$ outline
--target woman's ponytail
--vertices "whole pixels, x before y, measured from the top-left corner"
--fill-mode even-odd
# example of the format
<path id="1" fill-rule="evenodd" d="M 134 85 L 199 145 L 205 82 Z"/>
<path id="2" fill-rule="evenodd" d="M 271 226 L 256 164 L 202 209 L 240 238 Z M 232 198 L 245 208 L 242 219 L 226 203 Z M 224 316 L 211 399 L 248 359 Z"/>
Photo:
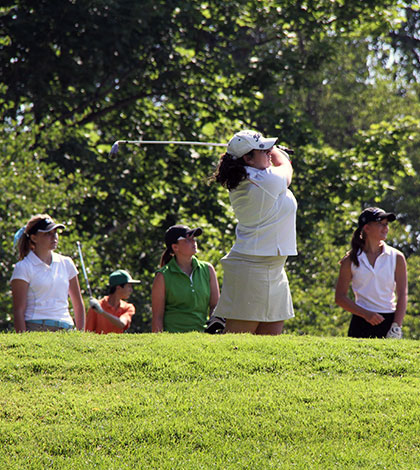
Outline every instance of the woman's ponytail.
<path id="1" fill-rule="evenodd" d="M 225 153 L 220 159 L 217 167 L 215 171 L 210 180 L 215 181 L 219 183 L 223 186 L 229 190 L 235 189 L 243 180 L 247 179 L 248 175 L 245 166 L 245 162 L 243 157 L 239 158 L 234 158 L 231 154 Z"/>
<path id="2" fill-rule="evenodd" d="M 160 263 L 160 267 L 162 268 L 164 266 L 171 260 L 173 251 L 172 250 L 171 248 L 166 248 L 162 254 L 161 256 Z"/>
<path id="3" fill-rule="evenodd" d="M 357 267 L 359 266 L 358 255 L 363 251 L 365 243 L 365 237 L 362 228 L 358 227 L 354 232 L 352 237 L 351 244 L 351 250 L 349 254 L 350 259 Z"/>

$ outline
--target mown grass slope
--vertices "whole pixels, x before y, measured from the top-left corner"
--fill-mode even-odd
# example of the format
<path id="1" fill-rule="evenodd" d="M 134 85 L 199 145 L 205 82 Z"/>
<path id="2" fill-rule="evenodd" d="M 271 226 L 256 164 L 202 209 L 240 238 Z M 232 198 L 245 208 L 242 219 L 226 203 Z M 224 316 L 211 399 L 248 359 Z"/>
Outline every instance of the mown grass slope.
<path id="1" fill-rule="evenodd" d="M 0 334 L 0 468 L 9 469 L 370 469 L 420 469 L 420 380 L 419 343 L 415 341 L 371 340 L 288 336 L 258 337 L 248 335 L 160 334 L 102 336 L 76 333 Z"/>

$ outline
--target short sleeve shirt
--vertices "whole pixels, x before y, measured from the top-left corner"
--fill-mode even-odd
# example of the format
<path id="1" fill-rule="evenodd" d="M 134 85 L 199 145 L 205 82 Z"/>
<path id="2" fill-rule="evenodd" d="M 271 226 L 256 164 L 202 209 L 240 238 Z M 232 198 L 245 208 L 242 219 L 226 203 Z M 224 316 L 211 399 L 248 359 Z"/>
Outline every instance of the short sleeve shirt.
<path id="1" fill-rule="evenodd" d="M 279 167 L 272 167 L 262 170 L 247 166 L 248 179 L 240 183 L 238 187 L 229 193 L 231 203 L 238 221 L 236 232 L 236 242 L 231 250 L 246 254 L 264 256 L 275 256 L 280 255 L 284 256 L 297 254 L 296 243 L 296 217 L 297 203 L 293 193 L 287 188 L 287 179 Z"/>
<path id="2" fill-rule="evenodd" d="M 117 333 L 121 333 L 129 328 L 133 317 L 135 313 L 135 309 L 134 305 L 123 300 L 120 300 L 119 307 L 115 308 L 109 302 L 109 296 L 106 296 L 100 300 L 100 305 L 106 312 L 119 318 L 124 317 L 128 320 L 126 327 L 123 329 L 119 328 L 102 315 L 92 308 L 90 308 L 87 314 L 86 327 L 86 331 L 91 331 L 100 334 Z"/>
<path id="3" fill-rule="evenodd" d="M 69 297 L 69 281 L 79 273 L 71 258 L 53 252 L 51 265 L 47 265 L 31 251 L 24 259 L 16 263 L 11 280 L 19 279 L 29 283 L 27 304 L 24 316 L 25 321 L 36 320 L 52 320 L 61 321 L 73 324 L 73 320 L 69 312 L 68 295 Z"/>

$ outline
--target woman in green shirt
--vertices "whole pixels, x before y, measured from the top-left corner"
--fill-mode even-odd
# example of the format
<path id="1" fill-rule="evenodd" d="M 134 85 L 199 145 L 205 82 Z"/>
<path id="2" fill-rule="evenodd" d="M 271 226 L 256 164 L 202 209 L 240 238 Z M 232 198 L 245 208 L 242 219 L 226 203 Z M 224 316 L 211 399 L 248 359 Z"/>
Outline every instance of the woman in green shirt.
<path id="1" fill-rule="evenodd" d="M 152 332 L 159 332 L 163 331 L 174 332 L 204 331 L 206 321 L 211 314 L 219 299 L 219 286 L 214 268 L 210 263 L 201 261 L 196 258 L 197 248 L 195 237 L 202 234 L 202 228 L 191 229 L 183 225 L 175 225 L 166 230 L 165 239 L 166 248 L 161 257 L 160 268 L 157 272 L 152 289 Z"/>

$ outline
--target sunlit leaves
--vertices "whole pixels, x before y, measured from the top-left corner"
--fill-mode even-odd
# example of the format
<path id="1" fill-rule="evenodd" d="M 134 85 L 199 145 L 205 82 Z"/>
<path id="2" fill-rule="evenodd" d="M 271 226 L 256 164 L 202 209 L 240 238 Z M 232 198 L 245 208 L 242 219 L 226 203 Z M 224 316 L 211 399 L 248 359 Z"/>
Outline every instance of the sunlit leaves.
<path id="1" fill-rule="evenodd" d="M 412 156 L 418 153 L 418 89 L 387 75 L 375 53 L 386 43 L 389 31 L 400 24 L 403 31 L 417 22 L 397 23 L 395 18 L 403 12 L 390 1 L 357 2 L 348 0 L 293 1 L 249 0 L 162 2 L 142 0 L 53 3 L 41 0 L 30 5 L 18 0 L 13 11 L 2 10 L 0 28 L 4 33 L 0 46 L 0 99 L 3 121 L 2 161 L 0 165 L 2 242 L 5 291 L 13 260 L 10 235 L 36 210 L 49 210 L 70 228 L 59 247 L 71 255 L 78 237 L 84 242 L 89 273 L 97 296 L 103 291 L 109 271 L 121 266 L 144 281 L 131 297 L 140 312 L 134 328 L 145 329 L 150 313 L 150 287 L 163 245 L 163 235 L 168 226 L 179 222 L 203 227 L 200 257 L 214 263 L 221 279 L 220 257 L 233 245 L 235 221 L 226 190 L 206 184 L 223 150 L 219 148 L 122 144 L 116 158 L 107 154 L 115 140 L 192 140 L 225 143 L 233 133 L 246 126 L 279 137 L 279 143 L 295 148 L 293 190 L 298 200 L 299 256 L 287 262 L 297 306 L 296 330 L 335 333 L 332 319 L 323 330 L 320 322 L 329 312 L 337 258 L 342 256 L 359 210 L 367 204 L 400 204 L 407 224 L 418 203 L 414 172 L 420 171 Z M 401 235 L 397 242 L 415 249 L 415 237 Z M 3 310 L 10 310 L 10 297 L 5 296 Z M 416 201 L 410 205 L 404 193 Z"/>

